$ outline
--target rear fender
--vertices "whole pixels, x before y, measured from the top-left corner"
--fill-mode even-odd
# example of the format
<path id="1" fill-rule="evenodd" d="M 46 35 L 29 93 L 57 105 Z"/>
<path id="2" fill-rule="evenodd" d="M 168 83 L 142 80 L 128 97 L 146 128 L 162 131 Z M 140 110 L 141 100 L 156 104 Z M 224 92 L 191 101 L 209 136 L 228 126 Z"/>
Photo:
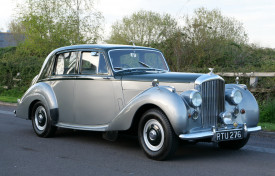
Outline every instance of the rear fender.
<path id="1" fill-rule="evenodd" d="M 30 108 L 35 102 L 40 101 L 46 106 L 49 108 L 50 114 L 52 118 L 53 123 L 56 123 L 58 120 L 58 106 L 57 102 L 56 97 L 51 87 L 51 86 L 46 83 L 42 82 L 41 82 L 31 86 L 26 92 L 20 100 L 18 100 L 16 112 L 16 116 L 25 119 L 29 119 L 31 118 L 31 114 Z"/>

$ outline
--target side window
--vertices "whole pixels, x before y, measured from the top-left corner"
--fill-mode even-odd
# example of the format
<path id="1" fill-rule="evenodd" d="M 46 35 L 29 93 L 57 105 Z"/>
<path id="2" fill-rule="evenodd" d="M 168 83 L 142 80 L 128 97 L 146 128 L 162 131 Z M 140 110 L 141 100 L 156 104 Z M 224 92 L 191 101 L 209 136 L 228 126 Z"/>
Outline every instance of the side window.
<path id="1" fill-rule="evenodd" d="M 63 53 L 58 55 L 56 59 L 55 75 L 66 75 L 75 74 L 76 70 L 76 68 L 77 54 L 79 53 L 75 52 L 66 52 L 68 53 Z"/>
<path id="2" fill-rule="evenodd" d="M 39 79 L 44 79 L 51 75 L 53 66 L 54 65 L 53 62 L 54 64 L 54 59 L 55 55 L 53 56 L 51 56 L 45 66 L 41 73 L 41 75 Z"/>
<path id="3" fill-rule="evenodd" d="M 96 52 L 83 52 L 82 55 L 81 72 L 81 74 L 92 75 L 104 75 L 108 74 L 107 68 L 106 66 L 106 62 L 102 53 Z"/>

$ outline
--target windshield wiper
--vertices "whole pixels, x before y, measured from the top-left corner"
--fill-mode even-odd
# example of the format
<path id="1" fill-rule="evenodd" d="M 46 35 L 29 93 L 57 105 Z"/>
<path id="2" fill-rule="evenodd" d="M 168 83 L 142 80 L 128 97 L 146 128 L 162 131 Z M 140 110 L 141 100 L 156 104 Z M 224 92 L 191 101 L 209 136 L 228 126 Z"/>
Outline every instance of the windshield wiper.
<path id="1" fill-rule="evenodd" d="M 132 72 L 140 72 L 155 71 L 166 71 L 162 69 L 153 68 L 149 66 L 150 68 L 145 67 L 147 68 L 125 68 L 119 67 L 115 67 L 113 68 L 118 71 L 115 72 L 119 73 Z"/>
<path id="2" fill-rule="evenodd" d="M 141 61 L 138 62 L 145 67 L 149 68 L 153 68 L 152 67 L 145 63 Z"/>
<path id="3" fill-rule="evenodd" d="M 145 67 L 152 69 L 154 71 L 166 71 L 164 69 L 154 68 L 151 66 L 141 61 L 138 62 Z"/>
<path id="4" fill-rule="evenodd" d="M 123 70 L 125 68 L 119 67 L 114 67 L 115 70 Z"/>
<path id="5" fill-rule="evenodd" d="M 115 72 L 119 73 L 130 72 L 134 71 L 133 70 L 133 68 L 128 68 L 118 67 L 114 67 L 115 70 L 119 70 Z"/>

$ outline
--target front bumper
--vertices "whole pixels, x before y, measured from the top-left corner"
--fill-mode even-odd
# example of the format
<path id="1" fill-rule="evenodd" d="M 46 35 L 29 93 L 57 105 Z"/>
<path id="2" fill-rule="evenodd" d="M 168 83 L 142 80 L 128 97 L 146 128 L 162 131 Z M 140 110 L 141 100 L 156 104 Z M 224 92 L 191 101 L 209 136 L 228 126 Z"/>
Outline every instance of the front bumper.
<path id="1" fill-rule="evenodd" d="M 179 138 L 183 140 L 194 140 L 206 138 L 212 138 L 212 141 L 215 141 L 216 137 L 216 128 L 214 127 L 213 126 L 211 131 L 201 132 L 194 133 L 184 134 L 179 135 Z M 248 133 L 257 132 L 257 131 L 261 131 L 261 126 L 253 127 L 249 128 L 248 129 L 246 124 L 244 124 L 242 128 L 243 132 L 244 139 L 246 137 Z M 237 129 L 224 129 L 224 131 L 228 131 L 228 130 L 232 131 L 236 130 L 240 130 L 240 128 L 235 128 Z M 223 131 L 222 129 L 221 131 Z"/>

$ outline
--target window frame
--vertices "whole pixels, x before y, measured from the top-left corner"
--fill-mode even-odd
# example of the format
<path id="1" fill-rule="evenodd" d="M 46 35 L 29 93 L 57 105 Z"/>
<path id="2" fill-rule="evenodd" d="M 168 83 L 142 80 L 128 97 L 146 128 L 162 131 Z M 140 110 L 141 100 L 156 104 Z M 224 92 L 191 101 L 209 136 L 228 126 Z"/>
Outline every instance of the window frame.
<path id="1" fill-rule="evenodd" d="M 49 58 L 47 62 L 48 63 L 45 63 L 44 67 L 43 67 L 38 80 L 41 81 L 49 79 L 52 75 L 55 63 L 56 55 L 57 54 L 52 54 Z"/>
<path id="2" fill-rule="evenodd" d="M 79 64 L 78 65 L 80 57 L 79 54 L 81 53 L 77 50 L 63 50 L 65 51 L 61 51 L 54 54 L 55 55 L 54 62 L 51 74 L 51 76 L 74 76 L 78 74 L 79 74 L 79 68 L 78 70 Z M 56 74 L 56 69 L 58 58 L 60 54 L 69 53 L 70 53 L 70 57 L 71 57 L 71 53 L 74 52 L 78 55 L 77 56 L 75 66 L 75 73 L 73 74 Z"/>
<path id="3" fill-rule="evenodd" d="M 79 54 L 80 54 L 79 61 L 78 71 L 78 75 L 94 76 L 99 77 L 104 77 L 112 75 L 110 73 L 109 65 L 105 55 L 105 52 L 100 50 L 92 49 L 94 50 L 81 50 Z M 82 68 L 83 54 L 84 52 L 91 53 L 91 52 L 95 52 L 99 53 L 99 58 L 101 53 L 102 55 L 106 65 L 106 70 L 108 71 L 104 74 L 97 74 L 99 73 L 93 74 L 82 74 Z"/>

